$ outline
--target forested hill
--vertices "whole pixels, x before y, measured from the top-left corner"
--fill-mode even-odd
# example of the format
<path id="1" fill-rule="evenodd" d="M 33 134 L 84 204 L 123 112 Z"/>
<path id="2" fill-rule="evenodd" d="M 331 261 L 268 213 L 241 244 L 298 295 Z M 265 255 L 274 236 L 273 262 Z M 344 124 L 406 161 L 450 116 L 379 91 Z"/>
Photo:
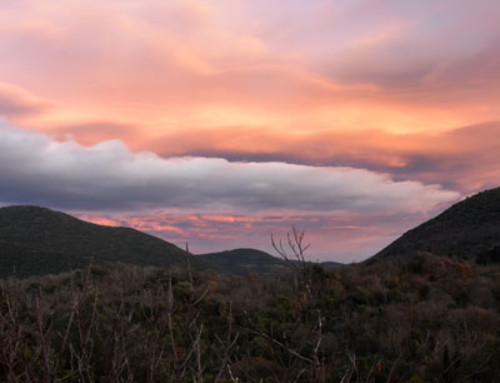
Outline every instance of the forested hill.
<path id="1" fill-rule="evenodd" d="M 220 269 L 238 275 L 245 275 L 251 272 L 262 273 L 282 271 L 290 267 L 283 259 L 274 257 L 267 253 L 256 249 L 241 248 L 222 252 L 203 254 L 199 255 L 200 258 L 209 262 Z"/>
<path id="2" fill-rule="evenodd" d="M 0 278 L 14 274 L 21 277 L 62 272 L 86 266 L 91 263 L 120 262 L 143 266 L 169 267 L 174 266 L 186 266 L 186 252 L 172 244 L 152 236 L 130 228 L 102 226 L 82 221 L 67 214 L 36 206 L 13 206 L 0 208 Z M 211 266 L 204 261 L 193 257 L 192 264 L 195 269 L 205 269 Z"/>
<path id="3" fill-rule="evenodd" d="M 454 205 L 436 217 L 409 231 L 377 254 L 372 259 L 394 256 L 404 256 L 419 252 L 428 252 L 438 255 L 450 256 L 484 263 L 500 261 L 500 187 L 481 192 Z"/>

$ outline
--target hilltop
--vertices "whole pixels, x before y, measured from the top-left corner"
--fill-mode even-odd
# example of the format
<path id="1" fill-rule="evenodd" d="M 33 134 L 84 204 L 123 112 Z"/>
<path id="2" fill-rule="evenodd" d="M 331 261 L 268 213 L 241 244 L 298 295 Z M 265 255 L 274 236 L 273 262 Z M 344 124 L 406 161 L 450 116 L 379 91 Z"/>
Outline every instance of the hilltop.
<path id="1" fill-rule="evenodd" d="M 14 274 L 21 277 L 62 272 L 84 267 L 92 263 L 120 262 L 142 266 L 172 267 L 186 265 L 186 252 L 173 244 L 131 228 L 103 226 L 83 221 L 67 214 L 36 206 L 12 206 L 0 208 L 0 278 Z M 202 260 L 192 257 L 192 266 L 196 269 L 206 269 L 211 266 Z"/>
<path id="2" fill-rule="evenodd" d="M 417 252 L 427 252 L 439 255 L 455 257 L 462 259 L 484 263 L 500 261 L 500 187 L 481 192 L 452 206 L 436 217 L 409 231 L 375 255 L 372 259 L 384 258 L 394 256 L 404 256 L 413 254 Z"/>
<path id="3" fill-rule="evenodd" d="M 265 252 L 256 249 L 240 248 L 242 249 L 237 249 L 213 253 L 203 254 L 196 256 L 209 262 L 220 269 L 238 275 L 245 275 L 251 272 L 262 273 L 281 271 L 289 268 L 289 265 L 282 259 L 273 256 Z"/>

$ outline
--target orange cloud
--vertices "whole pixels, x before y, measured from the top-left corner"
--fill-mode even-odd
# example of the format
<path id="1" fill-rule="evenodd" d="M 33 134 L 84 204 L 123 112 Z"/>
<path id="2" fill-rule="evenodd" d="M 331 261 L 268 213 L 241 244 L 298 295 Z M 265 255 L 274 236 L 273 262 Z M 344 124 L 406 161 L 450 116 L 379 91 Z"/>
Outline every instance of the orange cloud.
<path id="1" fill-rule="evenodd" d="M 6 23 L 2 27 L 3 38 L 16 50 L 3 48 L 0 69 L 6 81 L 25 88 L 58 106 L 29 126 L 48 132 L 60 125 L 81 125 L 95 121 L 109 121 L 113 124 L 134 126 L 136 131 L 128 136 L 127 130 L 115 135 L 134 149 L 148 149 L 140 142 L 181 131 L 203 130 L 209 133 L 214 129 L 248 127 L 298 134 L 328 130 L 337 132 L 375 130 L 395 132 L 437 132 L 500 118 L 495 101 L 499 97 L 498 68 L 498 51 L 494 49 L 496 37 L 484 27 L 478 28 L 476 39 L 485 41 L 474 52 L 469 44 L 461 53 L 452 49 L 450 58 L 443 58 L 437 42 L 447 40 L 449 31 L 430 40 L 429 36 L 417 27 L 436 11 L 433 6 L 420 7 L 411 14 L 397 14 L 386 5 L 369 17 L 361 7 L 329 10 L 311 4 L 276 12 L 271 5 L 255 26 L 247 17 L 257 11 L 250 4 L 222 7 L 213 2 L 197 1 L 151 2 L 133 5 L 122 1 L 90 5 L 82 1 L 46 6 L 44 2 L 25 1 L 19 9 L 4 9 Z M 332 25 L 333 31 L 349 27 L 341 21 L 344 15 L 352 15 L 361 11 L 367 24 L 357 26 L 349 38 L 321 40 L 324 47 L 320 52 L 336 52 L 327 57 L 309 49 L 305 43 L 316 46 L 315 38 L 328 31 L 304 20 L 303 40 L 286 25 L 302 15 L 308 15 L 319 21 L 334 15 L 321 26 Z M 98 133 L 80 133 L 75 136 L 86 135 L 82 142 L 97 142 L 103 139 Z"/>
<path id="2" fill-rule="evenodd" d="M 320 165 L 357 168 L 351 174 L 369 174 L 380 179 L 421 184 L 426 188 L 442 187 L 465 193 L 495 185 L 500 177 L 499 143 L 500 95 L 500 29 L 495 18 L 500 11 L 499 1 L 483 1 L 480 6 L 468 0 L 441 2 L 360 1 L 352 2 L 271 2 L 248 0 L 229 2 L 206 0 L 87 1 L 53 2 L 46 0 L 3 1 L 0 11 L 0 115 L 21 126 L 51 135 L 29 139 L 18 147 L 6 148 L 11 156 L 36 152 L 39 157 L 30 162 L 33 180 L 42 172 L 53 177 L 58 174 L 64 184 L 77 166 L 101 191 L 123 169 L 134 169 L 133 176 L 125 177 L 128 190 L 140 190 L 140 201 L 159 199 L 162 194 L 144 196 L 153 189 L 142 178 L 152 163 L 138 170 L 136 164 L 155 155 L 136 152 L 151 151 L 164 157 L 195 156 L 308 165 L 308 174 L 316 174 Z M 155 219 L 133 223 L 144 229 L 172 234 L 176 238 L 219 238 L 222 243 L 231 244 L 231 235 L 241 239 L 293 222 L 306 223 L 319 230 L 343 231 L 345 253 L 358 253 L 390 238 L 401 225 L 392 221 L 383 232 L 347 221 L 339 222 L 311 216 L 306 219 L 288 212 L 262 217 L 228 215 L 215 211 L 200 217 L 193 213 L 161 223 Z M 37 199 L 47 201 L 68 188 L 53 188 Z M 41 142 L 46 144 L 41 152 L 29 147 Z M 97 200 L 96 195 L 79 196 L 75 199 Z M 234 225 L 239 230 L 223 231 L 225 225 Z M 49 162 L 47 152 L 61 156 Z M 116 162 L 116 158 L 141 159 L 135 161 Z M 8 195 L 26 192 L 25 186 Z M 155 163 L 172 164 L 155 157 Z M 151 177 L 148 181 L 154 184 L 159 178 Z"/>
<path id="3" fill-rule="evenodd" d="M 178 132 L 149 143 L 151 149 L 166 156 L 191 154 L 261 161 L 271 160 L 318 165 L 339 165 L 370 169 L 389 173 L 404 179 L 419 179 L 429 183 L 441 183 L 452 185 L 462 191 L 468 192 L 495 185 L 500 174 L 500 161 L 496 153 L 500 153 L 500 141 L 493 138 L 500 136 L 500 121 L 461 128 L 437 134 L 427 133 L 396 134 L 379 130 L 346 132 L 324 131 L 298 134 L 262 129 L 241 128 L 213 130 L 209 132 L 203 131 Z"/>
<path id="4" fill-rule="evenodd" d="M 14 85 L 0 82 L 0 116 L 5 116 L 14 119 L 18 119 L 27 118 L 35 116 L 38 117 L 44 112 L 48 111 L 49 107 L 48 103 L 35 96 L 24 89 Z"/>

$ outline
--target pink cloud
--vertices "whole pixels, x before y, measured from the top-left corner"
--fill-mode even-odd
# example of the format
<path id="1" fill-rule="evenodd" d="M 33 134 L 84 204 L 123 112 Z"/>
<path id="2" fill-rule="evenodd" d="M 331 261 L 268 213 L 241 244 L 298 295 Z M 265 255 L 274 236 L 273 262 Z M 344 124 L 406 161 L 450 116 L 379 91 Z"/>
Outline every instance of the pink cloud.
<path id="1" fill-rule="evenodd" d="M 201 248 L 235 246 L 267 243 L 269 233 L 278 232 L 294 224 L 312 231 L 311 240 L 318 244 L 315 256 L 327 257 L 332 255 L 356 257 L 367 256 L 376 246 L 401 230 L 401 223 L 407 220 L 413 222 L 429 215 L 459 198 L 459 194 L 435 184 L 425 184 L 415 181 L 395 181 L 387 174 L 352 167 L 299 165 L 280 162 L 231 162 L 218 158 L 189 157 L 164 159 L 151 152 L 132 153 L 119 141 L 107 141 L 91 147 L 85 147 L 71 140 L 59 142 L 39 133 L 21 130 L 2 122 L 0 126 L 0 175 L 3 181 L 0 191 L 0 204 L 35 204 L 81 213 L 94 222 L 132 226 L 177 242 L 191 241 Z M 343 244 L 331 250 L 331 237 L 334 233 Z"/>
<path id="2" fill-rule="evenodd" d="M 500 113 L 497 103 L 500 96 L 500 30 L 496 18 L 500 9 L 499 1 L 485 0 L 479 5 L 468 0 L 432 2 L 403 2 L 396 0 L 366 0 L 327 2 L 271 2 L 262 0 L 226 1 L 214 0 L 132 1 L 128 0 L 51 2 L 44 0 L 6 0 L 0 11 L 0 114 L 25 127 L 47 135 L 9 134 L 23 139 L 3 150 L 6 175 L 31 174 L 31 179 L 10 179 L 17 189 L 2 188 L 5 200 L 38 189 L 37 202 L 70 201 L 102 207 L 108 192 L 120 186 L 134 206 L 164 199 L 167 186 L 158 181 L 173 167 L 171 157 L 186 156 L 213 157 L 183 162 L 178 168 L 196 175 L 212 170 L 222 185 L 229 181 L 220 175 L 228 172 L 265 175 L 268 182 L 279 179 L 299 197 L 314 194 L 316 201 L 329 201 L 324 188 L 343 189 L 358 199 L 357 188 L 371 189 L 392 195 L 414 223 L 416 211 L 403 204 L 406 198 L 451 190 L 467 193 L 495 184 L 499 178 L 498 141 Z M 341 222 L 313 216 L 311 206 L 293 216 L 288 204 L 280 214 L 253 217 L 248 211 L 253 209 L 233 196 L 246 194 L 235 186 L 225 197 L 235 212 L 205 211 L 199 217 L 192 211 L 171 219 L 136 222 L 142 227 L 183 238 L 188 234 L 200 237 L 206 247 L 210 238 L 229 244 L 232 237 L 242 239 L 293 222 L 310 224 L 326 244 L 326 229 L 340 234 L 344 253 L 358 254 L 393 236 L 398 225 L 391 217 L 376 216 L 389 225 L 382 232 L 359 225 L 360 218 Z M 347 209 L 372 214 L 364 199 Z M 262 193 L 261 197 L 271 198 L 266 209 L 285 200 L 279 196 Z M 308 191 L 292 180 L 298 175 L 311 181 Z M 81 179 L 96 187 L 86 195 Z M 212 189 L 192 200 L 208 201 Z M 76 188 L 84 193 L 76 197 L 63 194 Z M 35 182 L 40 176 L 51 177 L 52 183 Z M 224 224 L 241 228 L 224 232 Z M 183 190 L 181 181 L 170 183 Z M 329 177 L 320 177 L 325 167 Z"/>
<path id="3" fill-rule="evenodd" d="M 0 115 L 12 118 L 19 118 L 39 115 L 48 110 L 49 106 L 47 103 L 25 90 L 14 85 L 0 82 Z"/>
<path id="4" fill-rule="evenodd" d="M 367 215 L 340 214 L 332 216 L 304 214 L 300 215 L 278 214 L 254 215 L 229 215 L 214 217 L 207 214 L 187 215 L 173 214 L 160 211 L 145 215 L 108 214 L 103 217 L 94 213 L 76 213 L 81 218 L 96 223 L 118 226 L 119 225 L 133 227 L 157 236 L 183 247 L 188 243 L 191 250 L 196 254 L 245 247 L 258 248 L 277 256 L 271 245 L 270 235 L 272 234 L 277 240 L 286 238 L 286 233 L 293 225 L 306 231 L 306 240 L 312 245 L 306 256 L 311 260 L 348 262 L 359 261 L 377 252 L 397 237 L 401 230 L 408 229 L 430 216 L 426 214 L 406 216 L 377 214 Z"/>
<path id="5" fill-rule="evenodd" d="M 286 134 L 268 129 L 256 129 L 240 127 L 233 129 L 221 129 L 180 131 L 141 145 L 167 157 L 191 154 L 261 161 L 282 161 L 315 165 L 341 165 L 358 167 L 387 172 L 403 179 L 418 179 L 430 183 L 438 183 L 450 185 L 464 192 L 471 192 L 495 185 L 499 178 L 500 160 L 497 155 L 500 151 L 500 141 L 495 139 L 500 133 L 500 122 L 492 122 L 455 129 L 438 134 L 428 133 L 397 134 L 376 130 L 346 132 L 324 131 L 299 134 Z"/>
<path id="6" fill-rule="evenodd" d="M 498 30 L 489 21 L 467 32 L 466 45 L 457 37 L 467 20 L 465 11 L 455 20 L 448 15 L 446 6 L 399 6 L 399 2 L 359 2 L 357 6 L 341 5 L 329 11 L 322 5 L 291 5 L 284 8 L 259 2 L 235 6 L 222 6 L 218 3 L 202 1 L 136 4 L 124 0 L 90 6 L 85 2 L 44 6 L 44 2 L 27 2 L 22 11 L 12 12 L 3 28 L 3 37 L 8 43 L 1 52 L 6 59 L 0 65 L 6 80 L 29 87 L 31 91 L 73 109 L 90 109 L 100 119 L 104 103 L 109 114 L 113 105 L 134 115 L 143 107 L 157 119 L 157 111 L 151 113 L 150 107 L 165 108 L 164 113 L 172 112 L 169 108 L 181 108 L 187 112 L 219 103 L 241 109 L 262 111 L 300 109 L 314 122 L 314 113 L 303 109 L 314 104 L 345 109 L 349 102 L 353 107 L 368 95 L 374 108 L 417 108 L 423 106 L 431 110 L 437 101 L 444 102 L 451 91 L 456 102 L 457 89 L 466 82 L 468 86 L 460 97 L 473 106 L 490 104 L 497 88 L 494 47 L 498 45 Z M 488 4 L 469 14 L 472 20 L 493 14 L 495 4 Z M 445 28 L 430 28 L 434 33 L 425 32 L 436 17 L 443 17 Z M 492 119 L 494 111 L 478 113 L 476 109 L 477 119 L 466 123 Z M 316 15 L 327 19 L 317 31 Z M 476 91 L 493 81 L 486 95 Z M 345 83 L 366 84 L 365 88 L 346 87 Z M 292 32 L 298 25 L 302 40 Z M 406 88 L 394 94 L 393 86 Z M 480 72 L 482 81 L 472 81 Z M 460 8 L 471 8 L 461 1 Z M 452 41 L 460 41 L 459 50 Z M 316 51 L 309 49 L 311 45 L 318 47 Z"/>

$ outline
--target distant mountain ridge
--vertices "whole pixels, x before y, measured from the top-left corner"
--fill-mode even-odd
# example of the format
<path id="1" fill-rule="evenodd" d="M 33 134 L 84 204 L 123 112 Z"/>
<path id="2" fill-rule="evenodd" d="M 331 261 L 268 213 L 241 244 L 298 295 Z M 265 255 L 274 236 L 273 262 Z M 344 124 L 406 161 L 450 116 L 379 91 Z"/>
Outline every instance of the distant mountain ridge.
<path id="1" fill-rule="evenodd" d="M 407 232 L 395 241 L 375 255 L 371 260 L 387 257 L 411 255 L 417 252 L 428 252 L 438 255 L 449 256 L 482 263 L 495 262 L 500 262 L 500 187 L 481 192 L 452 206 L 436 217 Z"/>
<path id="2" fill-rule="evenodd" d="M 121 262 L 143 266 L 169 267 L 186 265 L 186 252 L 174 245 L 163 240 L 130 228 L 103 226 L 83 221 L 67 214 L 36 206 L 11 206 L 0 208 L 0 278 L 15 274 L 21 277 L 62 272 L 87 266 L 91 263 Z M 206 269 L 212 266 L 201 259 L 192 256 L 192 266 L 196 269 Z"/>
<path id="3" fill-rule="evenodd" d="M 202 254 L 195 256 L 209 262 L 220 269 L 238 275 L 245 275 L 252 272 L 260 273 L 264 273 L 280 271 L 287 269 L 289 266 L 283 259 L 275 257 L 265 252 L 259 250 L 247 248 L 236 249 L 213 253 Z"/>
<path id="4" fill-rule="evenodd" d="M 209 262 L 220 270 L 238 275 L 245 275 L 252 272 L 259 273 L 268 273 L 281 271 L 296 267 L 303 267 L 302 263 L 295 259 L 290 259 L 286 260 L 271 255 L 263 251 L 250 248 L 242 248 L 232 250 L 203 254 L 196 256 Z M 327 270 L 337 270 L 345 266 L 345 264 L 330 261 L 326 262 L 316 263 Z M 307 262 L 308 265 L 317 264 L 312 262 Z"/>

